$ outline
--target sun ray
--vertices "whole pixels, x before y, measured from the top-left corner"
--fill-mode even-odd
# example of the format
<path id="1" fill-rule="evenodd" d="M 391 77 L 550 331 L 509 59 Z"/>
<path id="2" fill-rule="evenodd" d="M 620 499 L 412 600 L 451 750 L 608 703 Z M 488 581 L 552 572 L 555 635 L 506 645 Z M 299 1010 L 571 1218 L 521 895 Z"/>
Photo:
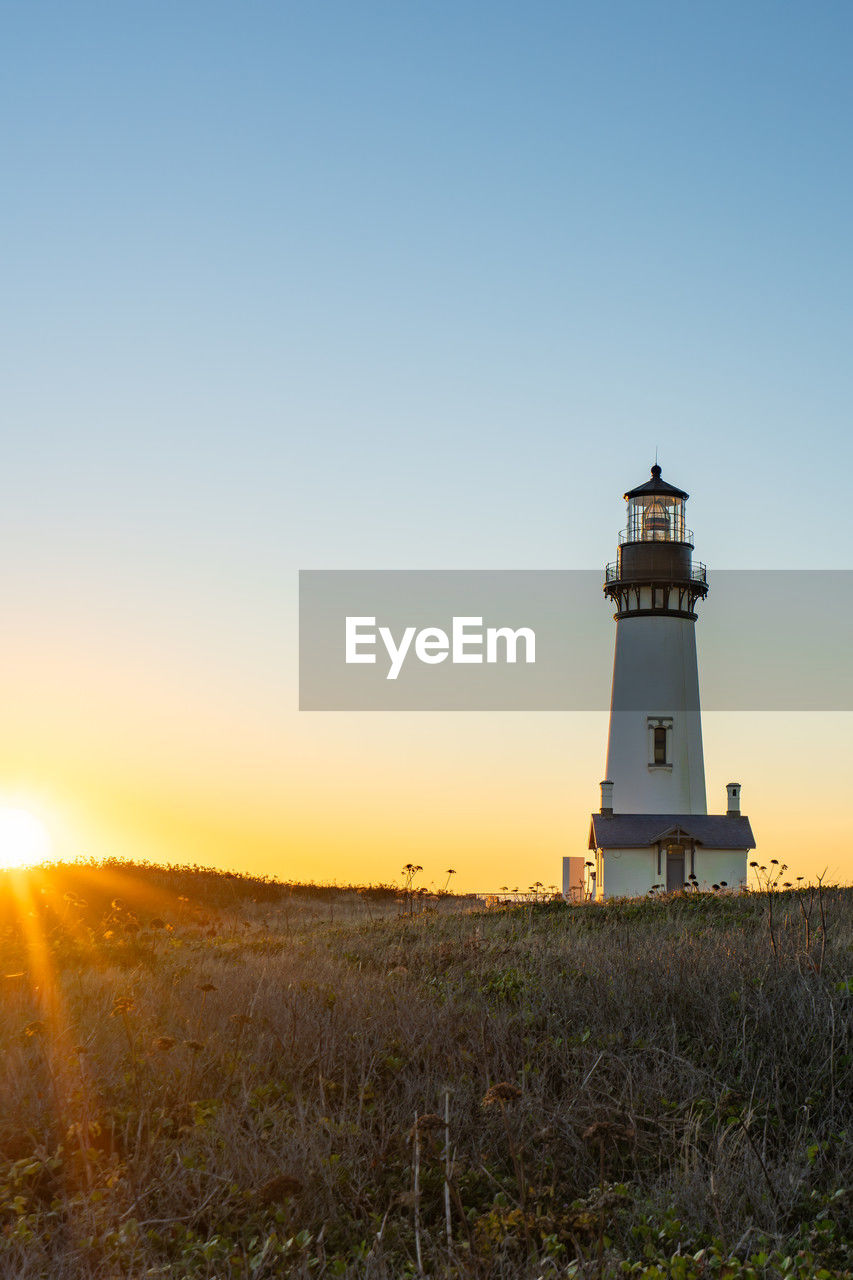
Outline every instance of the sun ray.
<path id="1" fill-rule="evenodd" d="M 69 937 L 85 938 L 91 949 L 91 937 L 74 921 L 57 922 L 56 891 L 51 888 L 51 875 L 57 868 L 13 868 L 3 878 L 5 914 L 14 918 L 23 948 L 25 971 L 11 976 L 26 984 L 20 1007 L 27 1020 L 19 1029 L 19 1035 L 40 1047 L 47 1085 L 48 1110 L 52 1113 L 43 1138 L 53 1153 L 65 1152 L 55 1175 L 64 1183 L 64 1196 L 74 1204 L 82 1188 L 90 1191 L 93 1178 L 90 1147 L 92 1134 L 97 1131 L 98 1098 L 80 1053 L 82 1047 L 76 1043 L 77 1025 L 64 998 L 60 977 L 61 961 L 55 958 L 54 951 L 65 946 Z M 67 1223 L 72 1237 L 86 1234 L 86 1224 L 72 1216 Z"/>

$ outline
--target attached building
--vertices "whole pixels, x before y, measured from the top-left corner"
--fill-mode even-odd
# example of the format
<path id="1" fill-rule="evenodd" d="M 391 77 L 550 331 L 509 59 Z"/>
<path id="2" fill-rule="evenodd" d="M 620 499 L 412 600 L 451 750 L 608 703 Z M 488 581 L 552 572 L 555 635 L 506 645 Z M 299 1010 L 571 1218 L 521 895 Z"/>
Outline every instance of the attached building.
<path id="1" fill-rule="evenodd" d="M 729 815 L 619 814 L 602 812 L 591 816 L 589 847 L 594 860 L 595 883 L 598 897 L 631 896 L 645 895 L 654 885 L 668 891 L 678 890 L 688 883 L 707 889 L 714 887 L 740 888 L 746 881 L 747 853 L 756 846 L 749 819 L 737 813 Z"/>

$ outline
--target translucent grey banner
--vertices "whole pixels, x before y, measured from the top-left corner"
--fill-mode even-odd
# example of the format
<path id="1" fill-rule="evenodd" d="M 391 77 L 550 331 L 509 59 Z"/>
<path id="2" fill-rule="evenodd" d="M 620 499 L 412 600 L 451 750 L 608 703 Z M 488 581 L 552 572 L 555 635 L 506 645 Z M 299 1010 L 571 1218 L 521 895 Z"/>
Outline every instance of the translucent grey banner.
<path id="1" fill-rule="evenodd" d="M 675 618 L 660 646 L 649 641 L 661 619 L 642 615 L 614 622 L 614 604 L 604 596 L 601 571 L 378 571 L 302 571 L 299 576 L 299 709 L 379 711 L 600 710 L 610 707 L 616 625 L 629 644 L 633 629 L 644 628 L 631 690 L 619 690 L 619 709 L 649 709 L 647 693 L 657 685 L 661 668 L 672 661 L 673 632 L 695 624 Z M 727 571 L 709 572 L 708 599 L 697 604 L 696 634 L 702 707 L 706 710 L 853 711 L 853 571 Z"/>

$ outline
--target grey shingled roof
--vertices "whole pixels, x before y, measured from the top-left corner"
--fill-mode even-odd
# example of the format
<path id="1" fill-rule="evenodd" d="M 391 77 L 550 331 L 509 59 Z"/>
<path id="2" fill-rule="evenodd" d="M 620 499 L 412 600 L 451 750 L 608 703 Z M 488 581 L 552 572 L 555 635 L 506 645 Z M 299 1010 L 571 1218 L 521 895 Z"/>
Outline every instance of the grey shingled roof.
<path id="1" fill-rule="evenodd" d="M 680 834 L 712 849 L 751 849 L 755 847 L 755 839 L 747 816 L 663 814 L 614 814 L 610 816 L 593 813 L 588 848 L 637 848 L 655 845 L 660 840 Z"/>

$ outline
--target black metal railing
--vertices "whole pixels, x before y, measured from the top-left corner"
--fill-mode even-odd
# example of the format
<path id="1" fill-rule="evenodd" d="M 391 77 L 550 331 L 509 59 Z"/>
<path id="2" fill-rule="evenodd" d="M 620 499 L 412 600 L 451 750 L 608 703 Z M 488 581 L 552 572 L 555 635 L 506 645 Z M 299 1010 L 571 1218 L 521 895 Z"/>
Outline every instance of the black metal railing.
<path id="1" fill-rule="evenodd" d="M 619 534 L 619 545 L 636 542 L 669 542 L 693 544 L 694 535 L 693 530 L 681 525 L 677 525 L 666 529 L 655 529 L 635 530 L 630 528 L 621 530 Z"/>
<path id="2" fill-rule="evenodd" d="M 671 578 L 672 582 L 685 581 L 690 581 L 702 583 L 707 583 L 707 566 L 701 562 L 694 562 L 691 566 L 687 577 Z M 612 562 L 605 565 L 606 583 L 619 581 L 618 562 Z M 625 579 L 634 582 L 635 578 Z M 671 580 L 664 575 L 667 581 Z"/>

